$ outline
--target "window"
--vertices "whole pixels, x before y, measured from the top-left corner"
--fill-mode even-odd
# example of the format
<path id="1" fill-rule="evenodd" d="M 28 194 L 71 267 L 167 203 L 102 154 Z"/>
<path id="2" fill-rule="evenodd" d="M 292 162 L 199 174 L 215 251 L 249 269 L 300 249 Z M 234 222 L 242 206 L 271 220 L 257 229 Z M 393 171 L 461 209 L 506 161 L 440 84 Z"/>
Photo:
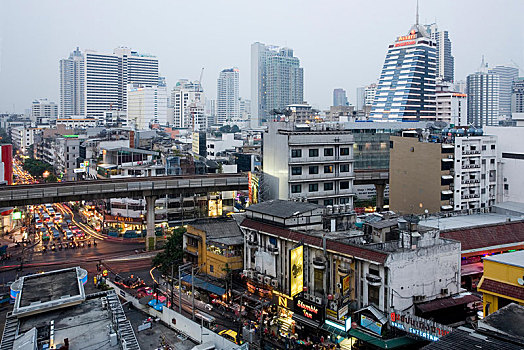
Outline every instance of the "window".
<path id="1" fill-rule="evenodd" d="M 491 145 L 491 150 L 495 150 L 495 145 Z"/>
<path id="2" fill-rule="evenodd" d="M 343 147 L 345 148 L 340 148 L 340 154 L 341 156 L 345 156 L 349 155 L 349 148 L 347 147 Z"/>
<path id="3" fill-rule="evenodd" d="M 333 190 L 334 186 L 333 187 L 333 182 L 326 182 L 328 183 L 324 183 L 324 191 L 329 191 Z"/>
<path id="4" fill-rule="evenodd" d="M 310 200 L 307 202 L 314 204 L 318 204 L 318 200 Z"/>
<path id="5" fill-rule="evenodd" d="M 318 174 L 319 172 L 318 166 L 310 166 L 309 169 L 309 174 Z"/>
<path id="6" fill-rule="evenodd" d="M 485 151 L 486 149 L 486 145 L 482 145 L 482 150 Z"/>
<path id="7" fill-rule="evenodd" d="M 301 185 L 299 184 L 297 185 L 292 185 L 291 188 L 291 192 L 294 193 L 300 193 L 302 192 Z"/>
<path id="8" fill-rule="evenodd" d="M 490 162 L 490 164 L 495 164 L 495 159 L 491 159 Z"/>
<path id="9" fill-rule="evenodd" d="M 333 165 L 325 165 L 324 168 L 324 173 L 333 173 Z"/>
<path id="10" fill-rule="evenodd" d="M 340 188 L 341 190 L 345 189 L 349 189 L 349 181 L 341 181 L 340 184 Z"/>
<path id="11" fill-rule="evenodd" d="M 212 265 L 210 265 L 210 272 L 214 272 L 214 266 Z"/>
<path id="12" fill-rule="evenodd" d="M 317 192 L 318 190 L 318 184 L 316 183 L 312 184 L 309 184 L 309 192 Z"/>
<path id="13" fill-rule="evenodd" d="M 343 172 L 349 172 L 349 164 L 341 164 L 340 166 L 340 170 L 341 174 Z"/>
<path id="14" fill-rule="evenodd" d="M 301 175 L 302 173 L 302 167 L 292 167 L 292 175 Z"/>
<path id="15" fill-rule="evenodd" d="M 325 148 L 324 151 L 324 156 L 333 156 L 333 148 Z"/>
<path id="16" fill-rule="evenodd" d="M 333 199 L 326 199 L 328 200 L 324 200 L 324 206 L 333 205 Z"/>
<path id="17" fill-rule="evenodd" d="M 319 150 L 317 149 L 309 149 L 309 157 L 318 157 L 319 155 Z"/>
<path id="18" fill-rule="evenodd" d="M 342 198 L 340 198 L 339 201 L 340 204 L 345 204 L 350 203 L 350 198 L 344 197 Z"/>
<path id="19" fill-rule="evenodd" d="M 302 150 L 300 149 L 292 149 L 291 152 L 291 157 L 294 158 L 298 158 L 302 157 Z"/>

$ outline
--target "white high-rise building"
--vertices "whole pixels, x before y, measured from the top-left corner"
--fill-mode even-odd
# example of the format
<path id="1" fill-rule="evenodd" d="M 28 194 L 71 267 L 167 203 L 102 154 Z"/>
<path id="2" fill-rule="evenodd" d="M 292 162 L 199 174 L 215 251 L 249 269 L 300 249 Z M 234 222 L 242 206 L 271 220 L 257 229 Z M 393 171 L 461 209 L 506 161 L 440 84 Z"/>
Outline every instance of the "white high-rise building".
<path id="1" fill-rule="evenodd" d="M 68 117 L 75 115 L 93 116 L 100 117 L 108 110 L 125 110 L 127 99 L 127 84 L 133 83 L 151 85 L 158 85 L 159 81 L 158 70 L 158 61 L 154 56 L 144 55 L 125 47 L 119 47 L 114 50 L 113 54 L 104 54 L 89 50 L 81 51 L 77 49 L 68 58 L 60 61 L 61 80 L 60 117 Z"/>
<path id="2" fill-rule="evenodd" d="M 127 89 L 127 125 L 135 128 L 139 130 L 149 129 L 151 124 L 158 124 L 163 126 L 167 126 L 167 88 L 162 86 L 156 86 L 136 84 L 128 84 Z"/>
<path id="3" fill-rule="evenodd" d="M 489 70 L 489 73 L 493 73 L 499 75 L 499 118 L 509 118 L 511 115 L 511 103 L 513 83 L 518 77 L 519 73 L 519 69 L 514 67 L 509 67 L 500 65 L 494 67 Z"/>
<path id="4" fill-rule="evenodd" d="M 364 105 L 369 105 L 370 107 L 373 103 L 375 99 L 377 88 L 377 84 L 373 83 L 364 88 Z"/>
<path id="5" fill-rule="evenodd" d="M 436 91 L 436 120 L 443 121 L 449 124 L 453 124 L 455 126 L 467 126 L 467 96 L 466 94 L 450 91 Z"/>
<path id="6" fill-rule="evenodd" d="M 468 111 L 468 123 L 478 127 L 498 125 L 499 119 L 499 75 L 494 73 L 486 72 L 487 64 L 482 63 L 481 71 L 468 75 L 466 81 L 466 87 Z"/>
<path id="7" fill-rule="evenodd" d="M 190 128 L 194 130 L 205 130 L 207 127 L 207 119 L 205 113 L 205 96 L 201 85 L 199 81 L 188 81 L 186 78 L 178 81 L 173 90 L 171 96 L 171 103 L 173 104 L 174 112 L 174 127 L 179 128 Z"/>
<path id="8" fill-rule="evenodd" d="M 270 46 L 257 42 L 251 45 L 251 90 L 252 112 L 251 127 L 259 127 L 261 119 L 267 119 L 274 109 L 280 110 L 291 104 L 303 103 L 303 68 L 301 68 L 299 59 L 293 55 L 293 50 L 289 48 L 281 48 L 274 46 Z"/>
<path id="9" fill-rule="evenodd" d="M 427 31 L 431 38 L 435 41 L 437 50 L 436 61 L 437 80 L 441 81 L 454 82 L 454 58 L 451 53 L 452 49 L 451 41 L 449 37 L 448 31 L 439 31 L 436 23 L 425 26 Z"/>
<path id="10" fill-rule="evenodd" d="M 58 107 L 55 102 L 49 101 L 46 99 L 37 99 L 32 102 L 31 109 L 31 120 L 39 126 L 42 125 L 47 125 L 54 124 L 58 116 Z"/>
<path id="11" fill-rule="evenodd" d="M 217 112 L 216 110 L 217 122 L 220 125 L 224 125 L 228 121 L 238 121 L 240 118 L 239 91 L 239 69 L 235 67 L 233 68 L 222 70 L 217 81 Z"/>
<path id="12" fill-rule="evenodd" d="M 85 71 L 84 56 L 77 46 L 77 49 L 70 54 L 69 58 L 60 60 L 60 117 L 69 117 L 73 115 L 85 115 Z"/>

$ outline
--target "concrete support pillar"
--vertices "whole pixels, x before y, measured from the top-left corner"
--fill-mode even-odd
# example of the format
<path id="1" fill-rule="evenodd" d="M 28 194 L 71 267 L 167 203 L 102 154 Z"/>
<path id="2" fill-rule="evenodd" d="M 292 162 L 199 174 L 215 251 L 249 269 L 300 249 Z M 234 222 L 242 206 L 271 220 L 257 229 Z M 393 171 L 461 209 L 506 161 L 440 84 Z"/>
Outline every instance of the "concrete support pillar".
<path id="1" fill-rule="evenodd" d="M 147 218 L 146 216 L 147 224 L 146 246 L 146 250 L 149 251 L 154 250 L 156 247 L 155 223 L 155 206 L 156 196 L 146 196 L 146 202 Z"/>
<path id="2" fill-rule="evenodd" d="M 384 206 L 384 192 L 386 185 L 385 183 L 377 183 L 375 184 L 376 194 L 377 192 L 376 198 L 376 202 L 377 212 L 382 210 Z"/>

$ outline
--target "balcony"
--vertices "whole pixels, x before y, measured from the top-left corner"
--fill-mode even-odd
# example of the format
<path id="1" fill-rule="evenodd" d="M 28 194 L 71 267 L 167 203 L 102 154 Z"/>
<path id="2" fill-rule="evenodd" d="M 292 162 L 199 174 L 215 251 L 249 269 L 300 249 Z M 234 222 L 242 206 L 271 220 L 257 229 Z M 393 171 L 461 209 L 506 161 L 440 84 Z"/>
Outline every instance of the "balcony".
<path id="1" fill-rule="evenodd" d="M 382 284 L 382 280 L 381 277 L 376 275 L 367 273 L 366 275 L 366 279 L 369 285 L 374 286 L 379 286 Z"/>
<path id="2" fill-rule="evenodd" d="M 324 270 L 326 267 L 326 262 L 320 258 L 315 258 L 312 263 L 313 267 L 318 270 Z"/>

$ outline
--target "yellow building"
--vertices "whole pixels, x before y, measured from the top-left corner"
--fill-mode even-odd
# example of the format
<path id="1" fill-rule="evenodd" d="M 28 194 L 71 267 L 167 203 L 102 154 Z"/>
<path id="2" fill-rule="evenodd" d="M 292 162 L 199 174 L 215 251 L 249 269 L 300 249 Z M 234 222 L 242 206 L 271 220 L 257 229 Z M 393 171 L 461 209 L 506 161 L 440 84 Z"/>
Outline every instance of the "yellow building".
<path id="1" fill-rule="evenodd" d="M 502 308 L 510 303 L 516 303 L 524 306 L 524 251 L 513 252 L 484 257 L 484 273 L 478 286 L 478 291 L 483 293 L 483 299 L 484 317 Z"/>
<path id="2" fill-rule="evenodd" d="M 199 273 L 204 273 L 217 278 L 226 278 L 228 271 L 243 270 L 243 236 L 236 222 L 231 219 L 226 220 L 222 219 L 207 219 L 187 225 L 187 231 L 184 235 L 184 261 L 193 263 L 199 267 Z"/>

